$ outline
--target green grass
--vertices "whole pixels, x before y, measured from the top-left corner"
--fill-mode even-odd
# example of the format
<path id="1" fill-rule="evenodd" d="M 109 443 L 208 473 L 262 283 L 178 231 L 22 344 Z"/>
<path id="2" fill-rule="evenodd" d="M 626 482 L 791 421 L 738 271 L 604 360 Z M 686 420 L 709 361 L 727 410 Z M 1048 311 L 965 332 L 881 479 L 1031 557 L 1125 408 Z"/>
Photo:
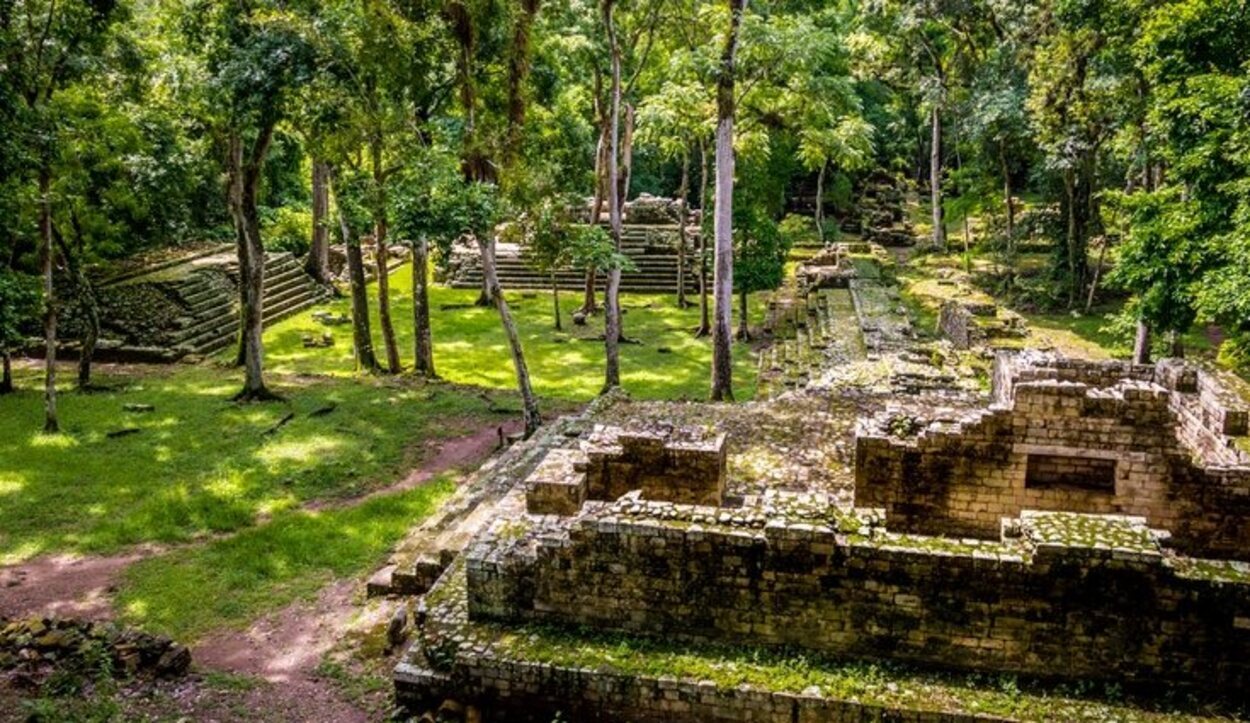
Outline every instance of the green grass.
<path id="1" fill-rule="evenodd" d="M 386 484 L 411 465 L 422 441 L 458 436 L 498 419 L 475 392 L 443 384 L 426 385 L 400 380 L 273 378 L 286 403 L 239 406 L 226 401 L 239 385 L 238 372 L 207 367 L 146 369 L 143 377 L 100 377 L 99 381 L 118 387 L 113 391 L 83 394 L 66 390 L 60 397 L 61 435 L 42 435 L 42 399 L 29 372 L 18 379 L 24 391 L 0 400 L 0 565 L 52 552 L 111 553 L 137 543 L 175 543 L 252 526 L 258 518 L 313 500 L 356 495 Z M 122 409 L 129 402 L 155 405 L 151 413 L 128 413 Z M 137 427 L 138 434 L 110 439 L 108 432 Z M 276 432 L 265 434 L 289 413 L 296 416 Z M 332 406 L 335 410 L 316 418 L 310 413 Z"/>
<path id="2" fill-rule="evenodd" d="M 677 309 L 675 294 L 622 294 L 625 335 L 642 343 L 621 346 L 622 384 L 634 397 L 648 399 L 706 398 L 709 389 L 711 349 L 710 339 L 695 339 L 690 333 L 699 321 L 699 308 Z M 547 398 L 586 401 L 600 393 L 603 383 L 604 357 L 603 343 L 592 339 L 603 333 L 601 314 L 582 327 L 573 326 L 570 315 L 581 303 L 581 293 L 561 291 L 564 332 L 554 331 L 551 292 L 506 290 L 505 295 L 516 320 L 536 393 Z M 431 285 L 431 319 L 436 371 L 444 378 L 457 383 L 500 389 L 515 390 L 515 376 L 503 331 L 495 308 L 473 307 L 477 291 Z M 351 375 L 355 369 L 350 325 L 323 326 L 307 311 L 278 324 L 266 333 L 267 362 L 272 370 L 283 373 Z M 407 264 L 391 275 L 392 314 L 402 358 L 412 363 L 411 272 Z M 755 359 L 745 344 L 735 344 L 735 395 L 745 400 L 754 396 L 757 372 Z M 319 337 L 327 331 L 335 338 L 333 347 L 305 349 L 301 340 L 306 333 Z M 763 322 L 766 294 L 751 296 L 751 319 L 756 325 Z M 341 299 L 321 308 L 349 315 L 350 300 Z M 372 328 L 380 359 L 383 355 L 375 309 Z M 376 298 L 376 285 L 370 285 L 370 299 Z"/>
<path id="3" fill-rule="evenodd" d="M 363 574 L 414 525 L 435 510 L 455 486 L 448 476 L 429 484 L 395 494 L 376 496 L 356 505 L 319 511 L 291 510 L 278 514 L 268 523 L 207 544 L 178 550 L 137 564 L 128 569 L 115 601 L 124 621 L 188 642 L 208 631 L 225 626 L 242 626 L 269 610 L 276 609 L 300 599 L 308 600 L 333 578 Z"/>
<path id="4" fill-rule="evenodd" d="M 725 689 L 741 686 L 800 694 L 808 690 L 833 699 L 860 701 L 868 705 L 1008 717 L 1023 720 L 1142 721 L 1225 720 L 1230 712 L 1223 703 L 1194 700 L 1180 691 L 1165 690 L 1146 700 L 1129 699 L 1116 683 L 1049 686 L 1032 685 L 1009 674 L 938 674 L 887 663 L 845 661 L 810 652 L 678 643 L 635 636 L 540 626 L 498 631 L 496 645 L 505 657 L 565 667 L 606 671 L 620 674 L 712 682 Z"/>

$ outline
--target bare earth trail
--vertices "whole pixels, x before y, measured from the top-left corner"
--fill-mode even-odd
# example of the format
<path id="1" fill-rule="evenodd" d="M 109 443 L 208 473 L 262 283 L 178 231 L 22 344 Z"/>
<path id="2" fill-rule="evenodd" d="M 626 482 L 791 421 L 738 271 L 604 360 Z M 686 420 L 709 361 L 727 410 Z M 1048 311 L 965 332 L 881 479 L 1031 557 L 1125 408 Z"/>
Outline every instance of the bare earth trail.
<path id="1" fill-rule="evenodd" d="M 322 588 L 315 601 L 300 601 L 263 617 L 244 630 L 224 629 L 211 634 L 192 648 L 193 661 L 202 669 L 255 677 L 268 682 L 247 692 L 244 705 L 256 719 L 303 721 L 367 721 L 370 715 L 344 698 L 336 685 L 314 673 L 324 657 L 349 631 L 373 628 L 386 623 L 391 607 L 379 605 L 362 606 L 363 581 L 341 578 Z M 0 569 L 0 617 L 16 618 L 49 615 L 105 620 L 113 616 L 111 595 L 129 565 L 169 549 L 151 545 L 113 556 L 86 556 L 50 555 Z M 356 505 L 368 499 L 415 488 L 450 470 L 478 465 L 498 448 L 500 436 L 518 432 L 519 422 L 510 421 L 482 426 L 470 434 L 429 445 L 422 462 L 397 482 L 351 500 L 313 501 L 304 506 L 310 510 Z M 194 707 L 194 695 L 177 696 Z"/>

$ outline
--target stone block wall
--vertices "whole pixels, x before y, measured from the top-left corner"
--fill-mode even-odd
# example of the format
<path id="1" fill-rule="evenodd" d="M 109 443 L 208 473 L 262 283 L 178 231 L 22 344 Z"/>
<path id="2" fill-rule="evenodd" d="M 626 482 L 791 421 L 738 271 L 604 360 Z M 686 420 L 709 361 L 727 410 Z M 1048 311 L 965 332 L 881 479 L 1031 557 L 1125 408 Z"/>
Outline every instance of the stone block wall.
<path id="1" fill-rule="evenodd" d="M 1022 537 L 993 543 L 843 532 L 836 526 L 769 518 L 761 528 L 690 522 L 682 511 L 635 504 L 587 504 L 581 517 L 519 545 L 500 535 L 478 540 L 467 555 L 468 614 L 475 620 L 536 621 L 728 643 L 795 646 L 858 658 L 898 660 L 956 668 L 1066 678 L 1110 679 L 1139 684 L 1164 681 L 1185 685 L 1235 688 L 1250 685 L 1250 566 L 1229 562 L 1217 570 L 1186 568 L 1160 551 L 1159 538 L 1141 519 L 1046 513 L 1025 514 L 1014 526 Z"/>
<path id="2" fill-rule="evenodd" d="M 1008 338 L 1019 338 L 1025 334 L 1022 319 L 1014 314 L 1001 315 L 999 310 L 994 304 L 951 300 L 942 304 L 939 313 L 938 329 L 941 335 L 950 340 L 957 349 L 969 349 L 984 345 L 995 339 Z"/>
<path id="3" fill-rule="evenodd" d="M 703 430 L 677 427 L 626 430 L 610 427 L 599 427 L 591 434 L 582 448 L 586 456 L 587 498 L 597 500 L 614 500 L 633 490 L 641 490 L 644 499 L 693 504 L 721 505 L 724 497 L 727 457 L 724 434 L 707 434 Z"/>
<path id="4" fill-rule="evenodd" d="M 1236 449 L 1228 433 L 1239 431 L 1245 408 L 1210 374 L 1172 361 L 1157 366 L 1085 362 L 1032 354 L 1000 355 L 994 371 L 993 405 L 939 420 L 928 409 L 913 413 L 897 407 L 859 425 L 856 454 L 856 506 L 884 508 L 888 526 L 895 531 L 996 538 L 1002 520 L 1029 509 L 1138 515 L 1172 533 L 1174 545 L 1189 554 L 1250 559 L 1250 457 Z"/>

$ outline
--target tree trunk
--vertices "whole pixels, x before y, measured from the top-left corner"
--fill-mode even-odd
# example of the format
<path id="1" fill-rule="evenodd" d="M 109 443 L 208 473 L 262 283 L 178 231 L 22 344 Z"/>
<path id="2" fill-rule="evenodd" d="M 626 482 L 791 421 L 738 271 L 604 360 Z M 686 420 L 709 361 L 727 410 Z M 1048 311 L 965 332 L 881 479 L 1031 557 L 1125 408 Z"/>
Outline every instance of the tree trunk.
<path id="1" fill-rule="evenodd" d="M 530 378 L 516 326 L 504 297 L 496 274 L 494 257 L 494 240 L 488 237 L 478 239 L 484 277 L 494 305 L 498 313 L 509 344 L 516 374 L 519 392 L 522 398 L 522 410 L 524 435 L 527 439 L 542 425 L 536 397 L 533 392 Z"/>
<path id="2" fill-rule="evenodd" d="M 40 198 L 39 225 L 41 248 L 41 266 L 44 296 L 43 321 L 45 348 L 45 433 L 59 433 L 56 391 L 56 356 L 57 308 L 54 284 L 54 253 L 52 231 L 51 192 L 51 171 L 46 167 L 40 170 L 38 181 Z"/>
<path id="3" fill-rule="evenodd" d="M 948 251 L 947 242 L 944 224 L 944 211 L 942 203 L 942 189 L 941 122 L 939 105 L 935 100 L 931 114 L 930 178 L 933 232 L 932 237 L 935 248 Z"/>
<path id="4" fill-rule="evenodd" d="M 825 235 L 823 205 L 824 197 L 824 181 L 828 163 L 822 163 L 817 179 L 817 185 L 815 215 L 815 220 L 818 232 L 818 236 L 821 243 L 825 245 Z"/>
<path id="5" fill-rule="evenodd" d="M 0 395 L 9 394 L 13 392 L 14 388 L 11 364 L 11 352 L 6 348 L 0 350 L 0 366 L 2 366 L 2 374 L 0 374 Z"/>
<path id="6" fill-rule="evenodd" d="M 433 360 L 428 291 L 428 245 L 426 240 L 422 238 L 414 242 L 413 255 L 413 283 L 414 367 L 417 374 L 427 378 L 437 378 Z"/>
<path id="7" fill-rule="evenodd" d="M 78 389 L 87 390 L 91 385 L 92 362 L 99 338 L 100 324 L 100 317 L 98 304 L 94 289 L 90 288 L 90 283 L 83 274 L 81 281 L 87 285 L 80 297 L 83 301 L 87 317 L 87 326 L 81 344 L 80 358 L 78 364 Z"/>
<path id="8" fill-rule="evenodd" d="M 1069 169 L 1065 174 L 1065 181 L 1067 204 L 1067 246 L 1066 251 L 1069 276 L 1069 293 L 1068 308 L 1073 308 L 1079 295 L 1084 288 L 1088 270 L 1087 253 L 1087 240 L 1091 205 L 1090 190 L 1090 180 L 1093 174 L 1079 173 Z"/>
<path id="9" fill-rule="evenodd" d="M 595 177 L 595 189 L 589 216 L 589 223 L 596 226 L 599 222 L 606 189 L 607 143 L 608 128 L 606 123 L 601 123 L 601 128 L 596 148 Z M 588 316 L 597 313 L 598 307 L 596 292 L 596 284 L 597 272 L 593 269 L 587 269 L 585 279 L 585 287 L 583 303 L 580 312 Z"/>
<path id="10" fill-rule="evenodd" d="M 707 275 L 707 248 L 706 217 L 708 194 L 708 161 L 705 143 L 701 139 L 699 144 L 700 154 L 700 182 L 699 197 L 700 219 L 698 242 L 698 280 L 700 303 L 700 323 L 694 332 L 696 338 L 708 336 L 711 332 L 709 300 L 709 287 Z"/>
<path id="11" fill-rule="evenodd" d="M 1098 288 L 1108 246 L 1110 242 L 1110 238 L 1104 235 L 1100 249 L 1097 264 L 1094 271 L 1085 306 L 1085 313 L 1089 314 L 1092 308 L 1097 290 Z"/>
<path id="12" fill-rule="evenodd" d="M 747 292 L 743 291 L 739 293 L 740 303 L 740 320 L 737 338 L 741 341 L 750 341 L 749 325 L 748 298 Z"/>
<path id="13" fill-rule="evenodd" d="M 387 362 L 386 371 L 391 374 L 397 374 L 403 371 L 391 316 L 391 310 L 389 294 L 389 227 L 386 209 L 386 175 L 382 165 L 382 132 L 379 128 L 370 140 L 370 153 L 372 174 L 375 194 L 372 202 L 373 212 L 375 244 L 375 263 L 378 279 L 378 294 L 379 322 L 383 338 Z"/>
<path id="14" fill-rule="evenodd" d="M 394 328 L 391 317 L 391 309 L 389 295 L 389 247 L 387 239 L 388 230 L 386 220 L 382 218 L 375 223 L 375 263 L 378 276 L 378 289 L 379 321 L 383 337 L 387 361 L 387 373 L 398 374 L 402 369 Z"/>
<path id="15" fill-rule="evenodd" d="M 245 372 L 244 388 L 234 397 L 238 401 L 264 401 L 278 398 L 266 386 L 263 374 L 263 328 L 264 254 L 257 201 L 264 160 L 272 137 L 273 126 L 261 128 L 248 157 L 244 158 L 242 137 L 237 133 L 232 133 L 228 141 L 229 169 L 229 206 L 235 224 L 240 263 L 241 327 L 240 351 Z"/>
<path id="16" fill-rule="evenodd" d="M 550 275 L 551 280 L 553 301 L 554 319 L 554 328 L 558 331 L 562 331 L 562 323 L 559 293 L 559 287 L 557 278 L 554 270 Z"/>
<path id="17" fill-rule="evenodd" d="M 622 206 L 628 201 L 632 177 L 632 169 L 635 123 L 635 110 L 632 104 L 624 103 L 623 110 L 624 127 L 621 136 L 619 151 L 619 177 L 620 188 L 618 194 L 619 202 Z"/>
<path id="18" fill-rule="evenodd" d="M 1151 360 L 1151 330 L 1148 324 L 1144 320 L 1139 318 L 1137 322 L 1136 335 L 1133 354 L 1133 363 L 1138 364 L 1148 364 Z"/>
<path id="19" fill-rule="evenodd" d="M 67 242 L 53 223 L 52 233 L 55 244 L 59 248 L 71 281 L 74 303 L 86 316 L 78 363 L 78 390 L 85 391 L 90 389 L 92 363 L 99 337 L 100 327 L 100 318 L 98 300 L 93 284 L 81 266 L 81 260 Z M 76 215 L 71 214 L 76 235 L 76 243 L 79 250 L 83 248 L 82 230 Z"/>
<path id="20" fill-rule="evenodd" d="M 312 230 L 310 250 L 305 262 L 305 271 L 321 284 L 330 284 L 329 257 L 329 237 L 328 218 L 329 200 L 327 183 L 328 173 L 328 164 L 319 160 L 314 160 L 312 166 Z"/>
<path id="21" fill-rule="evenodd" d="M 236 201 L 232 196 L 230 210 L 235 231 L 236 257 L 239 269 L 238 273 L 239 316 L 238 343 L 234 362 L 234 366 L 241 367 L 245 365 L 247 354 L 246 344 L 247 332 L 247 318 L 244 312 L 250 305 L 250 287 L 245 281 L 249 277 L 249 265 L 248 242 L 242 223 L 241 211 L 236 211 L 235 206 Z M 242 172 L 240 167 L 235 173 L 241 184 Z M 233 190 L 233 176 L 229 182 Z M 241 190 L 238 196 L 241 200 Z M 242 204 L 240 199 L 237 203 Z"/>
<path id="22" fill-rule="evenodd" d="M 1003 177 L 1003 189 L 1006 214 L 1006 231 L 1009 247 L 1013 243 L 1014 237 L 1015 221 L 1014 208 L 1012 200 L 1012 192 L 1010 170 L 1004 149 L 1000 145 L 999 152 L 999 157 L 1000 165 Z"/>
<path id="23" fill-rule="evenodd" d="M 685 309 L 690 305 L 686 295 L 687 235 L 689 180 L 689 153 L 683 151 L 681 177 L 679 192 L 679 224 L 678 247 L 677 290 L 677 305 L 679 309 Z"/>
<path id="24" fill-rule="evenodd" d="M 341 235 L 346 252 L 352 310 L 353 343 L 359 369 L 372 373 L 378 373 L 383 370 L 377 359 L 373 346 L 363 259 L 359 238 L 353 237 L 341 201 L 338 205 L 338 215 Z"/>
<path id="25" fill-rule="evenodd" d="M 595 269 L 591 268 L 586 270 L 583 304 L 580 311 L 588 316 L 598 312 L 597 293 L 597 273 Z"/>
<path id="26" fill-rule="evenodd" d="M 713 343 L 712 374 L 710 397 L 713 401 L 732 401 L 732 331 L 731 327 L 733 280 L 733 256 L 732 219 L 735 157 L 733 146 L 735 106 L 735 60 L 739 28 L 747 0 L 727 0 L 731 14 L 730 25 L 721 57 L 717 85 L 717 106 L 714 238 L 715 243 Z"/>
<path id="27" fill-rule="evenodd" d="M 614 0 L 603 0 L 603 15 L 611 52 L 611 99 L 608 161 L 608 202 L 611 236 L 615 250 L 619 253 L 622 247 L 622 185 L 620 163 L 621 69 L 621 51 L 617 40 L 613 17 Z M 605 390 L 620 386 L 620 371 L 619 348 L 622 333 L 619 294 L 621 272 L 617 264 L 613 264 L 608 273 L 605 303 Z"/>
<path id="28" fill-rule="evenodd" d="M 1185 350 L 1183 338 L 1181 334 L 1175 330 L 1170 330 L 1168 339 L 1169 341 L 1169 356 L 1176 359 L 1183 359 L 1185 356 Z"/>

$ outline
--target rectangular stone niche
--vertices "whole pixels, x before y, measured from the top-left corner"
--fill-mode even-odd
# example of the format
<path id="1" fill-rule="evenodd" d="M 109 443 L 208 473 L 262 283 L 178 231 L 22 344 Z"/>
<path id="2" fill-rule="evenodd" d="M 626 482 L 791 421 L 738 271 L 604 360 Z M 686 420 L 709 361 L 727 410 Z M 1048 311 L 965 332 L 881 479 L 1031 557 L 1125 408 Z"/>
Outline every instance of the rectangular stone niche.
<path id="1" fill-rule="evenodd" d="M 1114 459 L 1041 454 L 1028 454 L 1025 484 L 1028 489 L 1074 489 L 1115 494 L 1116 463 Z"/>

